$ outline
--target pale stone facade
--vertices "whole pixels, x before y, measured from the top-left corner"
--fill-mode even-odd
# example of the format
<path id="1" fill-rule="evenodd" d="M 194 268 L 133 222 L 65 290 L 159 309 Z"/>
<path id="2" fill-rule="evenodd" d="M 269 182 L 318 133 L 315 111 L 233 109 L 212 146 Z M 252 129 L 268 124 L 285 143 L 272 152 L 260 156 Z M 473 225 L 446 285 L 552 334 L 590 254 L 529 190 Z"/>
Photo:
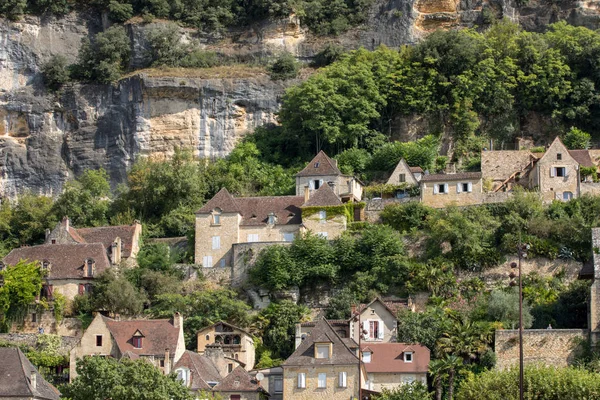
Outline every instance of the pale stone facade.
<path id="1" fill-rule="evenodd" d="M 303 218 L 303 224 L 305 229 L 330 240 L 338 238 L 347 228 L 347 218 L 343 215 L 327 215 L 327 211 L 321 211 Z"/>
<path id="2" fill-rule="evenodd" d="M 346 400 L 358 397 L 359 388 L 358 384 L 359 366 L 358 362 L 354 365 L 334 365 L 310 367 L 284 367 L 283 399 L 306 400 L 317 399 L 340 400 Z M 298 388 L 298 375 L 301 373 L 305 374 L 305 388 Z M 340 387 L 339 376 L 345 371 L 347 379 L 346 387 Z M 319 374 L 325 374 L 326 378 L 326 384 L 324 388 L 319 388 Z M 362 377 L 364 377 L 365 373 L 363 368 Z M 361 380 L 364 386 L 364 378 Z"/>
<path id="3" fill-rule="evenodd" d="M 388 179 L 387 184 L 391 184 L 395 185 L 406 184 L 410 186 L 417 186 L 419 182 L 417 178 L 413 173 L 411 169 L 404 159 L 401 159 L 398 163 L 396 167 Z"/>
<path id="4" fill-rule="evenodd" d="M 254 338 L 249 333 L 242 329 L 221 321 L 201 330 L 197 334 L 197 352 L 203 355 L 208 345 L 219 344 L 222 348 L 224 355 L 232 359 L 237 360 L 244 364 L 244 367 L 248 372 L 254 368 L 255 360 L 255 353 Z"/>
<path id="5" fill-rule="evenodd" d="M 397 341 L 397 317 L 380 299 L 376 299 L 360 309 L 360 325 L 357 317 L 350 320 L 350 327 L 351 337 L 358 342 L 361 324 L 363 333 L 361 340 L 362 343 L 377 342 L 382 343 L 393 342 Z"/>
<path id="6" fill-rule="evenodd" d="M 478 204 L 482 203 L 482 182 L 481 173 L 458 173 L 456 174 L 439 174 L 425 175 L 420 182 L 421 192 L 421 202 L 428 206 L 436 208 L 442 208 L 451 205 L 464 206 Z"/>
<path id="7" fill-rule="evenodd" d="M 325 184 L 329 184 L 332 188 L 335 194 L 344 199 L 349 200 L 358 200 L 362 199 L 362 185 L 355 177 L 339 174 L 341 175 L 309 176 L 296 177 L 296 195 L 301 197 L 304 193 L 304 188 L 308 187 L 311 193 L 312 193 Z"/>
<path id="8" fill-rule="evenodd" d="M 367 389 L 379 392 L 384 391 L 382 389 L 393 390 L 405 384 L 413 382 L 420 382 L 427 386 L 427 372 L 417 373 L 371 373 L 367 372 L 367 380 L 366 385 Z"/>
<path id="9" fill-rule="evenodd" d="M 544 201 L 561 200 L 569 200 L 573 198 L 579 197 L 580 192 L 579 187 L 580 182 L 579 173 L 579 163 L 570 155 L 568 150 L 557 137 L 552 144 L 536 164 L 532 172 L 530 180 L 530 187 L 535 188 L 536 186 L 542 194 Z"/>

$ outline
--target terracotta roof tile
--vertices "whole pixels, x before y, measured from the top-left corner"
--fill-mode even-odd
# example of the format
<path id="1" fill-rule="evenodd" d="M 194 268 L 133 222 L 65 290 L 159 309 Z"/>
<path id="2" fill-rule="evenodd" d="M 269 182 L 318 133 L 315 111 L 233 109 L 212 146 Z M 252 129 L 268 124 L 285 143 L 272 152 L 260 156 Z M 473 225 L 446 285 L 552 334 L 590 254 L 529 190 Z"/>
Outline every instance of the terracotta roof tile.
<path id="1" fill-rule="evenodd" d="M 529 164 L 533 161 L 539 160 L 538 158 L 528 150 L 496 150 L 492 151 L 481 151 L 481 168 L 484 178 L 490 178 L 497 181 L 504 181 L 505 180 L 515 173 L 521 171 Z"/>
<path id="2" fill-rule="evenodd" d="M 413 173 L 422 173 L 424 172 L 422 168 L 417 166 L 415 167 L 409 167 L 409 170 Z"/>
<path id="3" fill-rule="evenodd" d="M 421 180 L 423 182 L 451 181 L 461 180 L 465 179 L 470 180 L 481 179 L 483 173 L 479 172 L 462 172 L 464 173 L 446 174 L 434 174 L 424 175 Z"/>
<path id="4" fill-rule="evenodd" d="M 42 400 L 56 400 L 60 398 L 60 392 L 52 385 L 45 380 L 22 352 L 19 348 L 8 347 L 0 348 L 0 359 L 3 361 L 0 365 L 0 397 L 31 398 Z M 36 374 L 36 387 L 31 386 L 30 375 L 32 372 Z"/>
<path id="5" fill-rule="evenodd" d="M 302 205 L 303 207 L 318 206 L 335 206 L 343 204 L 341 201 L 328 184 L 324 184 L 317 190 L 312 193 L 308 201 Z"/>
<path id="6" fill-rule="evenodd" d="M 586 167 L 596 167 L 596 166 L 592 160 L 592 159 L 588 150 L 569 150 L 569 153 L 573 159 L 581 165 L 581 166 Z"/>
<path id="7" fill-rule="evenodd" d="M 213 362 L 207 357 L 191 351 L 186 350 L 180 359 L 178 360 L 173 369 L 176 370 L 177 368 L 184 367 L 190 370 L 190 389 L 194 391 L 205 390 L 212 390 L 212 388 L 207 382 L 220 382 L 222 378 Z"/>
<path id="8" fill-rule="evenodd" d="M 358 359 L 345 342 L 340 338 L 327 321 L 324 319 L 319 321 L 290 357 L 283 363 L 283 366 L 303 366 L 326 365 L 352 365 L 358 363 Z M 320 342 L 331 342 L 333 346 L 331 358 L 314 358 L 314 344 Z"/>
<path id="9" fill-rule="evenodd" d="M 6 265 L 15 265 L 22 259 L 32 262 L 37 261 L 41 262 L 47 259 L 50 263 L 50 270 L 47 277 L 49 279 L 85 279 L 83 266 L 87 258 L 92 258 L 95 262 L 95 276 L 97 276 L 110 267 L 106 252 L 102 244 L 98 243 L 85 244 L 76 243 L 72 244 L 49 244 L 19 248 L 11 251 L 3 260 Z"/>
<path id="10" fill-rule="evenodd" d="M 300 171 L 296 176 L 300 177 L 305 176 L 314 176 L 337 175 L 343 175 L 338 168 L 336 162 L 330 158 L 322 151 L 320 151 L 303 170 Z"/>
<path id="11" fill-rule="evenodd" d="M 171 355 L 175 354 L 179 338 L 179 329 L 174 326 L 171 320 L 133 320 L 117 321 L 106 317 L 102 317 L 116 342 L 121 354 L 128 352 L 141 356 L 146 356 L 150 355 L 159 356 L 164 356 L 166 349 L 169 349 Z M 132 341 L 133 335 L 138 329 L 144 336 L 142 342 L 142 348 L 134 348 Z"/>
<path id="12" fill-rule="evenodd" d="M 200 214 L 210 214 L 214 209 L 218 208 L 224 213 L 238 213 L 240 212 L 234 199 L 227 189 L 223 187 L 220 191 L 201 208 L 195 213 Z"/>
<path id="13" fill-rule="evenodd" d="M 108 226 L 88 228 L 77 228 L 75 230 L 84 241 L 88 243 L 102 243 L 108 251 L 117 237 L 121 239 L 123 247 L 122 252 L 122 257 L 128 258 L 131 254 L 136 226 L 134 225 L 122 225 L 120 226 Z"/>
<path id="14" fill-rule="evenodd" d="M 384 300 L 379 298 L 375 298 L 374 300 L 369 303 L 361 303 L 358 307 L 356 311 L 360 313 L 375 302 L 381 302 L 388 310 L 395 318 L 400 310 L 408 309 L 408 299 L 388 300 Z"/>
<path id="15" fill-rule="evenodd" d="M 242 367 L 238 366 L 228 375 L 219 382 L 213 389 L 216 392 L 263 392 L 264 390 L 254 378 Z"/>
<path id="16" fill-rule="evenodd" d="M 366 369 L 368 373 L 427 373 L 430 360 L 430 352 L 427 347 L 417 344 L 395 343 L 370 343 L 361 345 L 361 351 L 370 350 L 372 354 L 370 363 L 364 363 Z M 404 354 L 407 350 L 413 352 L 413 362 L 404 362 Z"/>

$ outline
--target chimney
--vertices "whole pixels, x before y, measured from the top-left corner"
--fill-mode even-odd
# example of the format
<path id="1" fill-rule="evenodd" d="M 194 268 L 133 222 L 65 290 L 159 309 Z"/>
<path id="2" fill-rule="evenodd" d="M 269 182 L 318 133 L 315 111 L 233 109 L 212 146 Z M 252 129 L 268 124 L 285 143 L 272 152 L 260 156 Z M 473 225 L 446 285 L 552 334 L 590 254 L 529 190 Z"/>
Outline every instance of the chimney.
<path id="1" fill-rule="evenodd" d="M 309 186 L 305 186 L 304 189 L 304 202 L 306 202 L 308 201 L 310 197 L 310 193 Z"/>
<path id="2" fill-rule="evenodd" d="M 45 241 L 47 241 L 51 233 L 50 229 L 46 229 L 45 232 Z"/>
<path id="3" fill-rule="evenodd" d="M 122 256 L 121 249 L 122 245 L 122 241 L 118 236 L 112 244 L 111 251 L 111 261 L 113 265 L 117 265 L 121 262 Z"/>
<path id="4" fill-rule="evenodd" d="M 36 389 L 37 387 L 37 375 L 35 370 L 32 370 L 30 373 L 30 382 L 33 389 Z"/>
<path id="5" fill-rule="evenodd" d="M 225 356 L 223 350 L 222 346 L 219 344 L 209 344 L 205 346 L 204 354 L 202 354 L 212 360 L 214 364 L 217 365 L 219 360 L 223 360 Z"/>
<path id="6" fill-rule="evenodd" d="M 66 231 L 68 232 L 70 226 L 70 222 L 68 216 L 64 216 L 66 217 L 63 217 L 63 223 L 65 226 Z"/>
<path id="7" fill-rule="evenodd" d="M 170 352 L 168 348 L 166 350 L 165 348 L 164 367 L 163 371 L 165 375 L 171 374 L 170 373 Z"/>
<path id="8" fill-rule="evenodd" d="M 175 312 L 173 316 L 173 325 L 174 327 L 179 329 L 180 328 L 183 326 L 183 318 L 179 312 Z"/>
<path id="9" fill-rule="evenodd" d="M 357 310 L 356 304 L 352 304 L 351 307 L 351 316 L 354 316 L 356 314 L 356 310 Z"/>

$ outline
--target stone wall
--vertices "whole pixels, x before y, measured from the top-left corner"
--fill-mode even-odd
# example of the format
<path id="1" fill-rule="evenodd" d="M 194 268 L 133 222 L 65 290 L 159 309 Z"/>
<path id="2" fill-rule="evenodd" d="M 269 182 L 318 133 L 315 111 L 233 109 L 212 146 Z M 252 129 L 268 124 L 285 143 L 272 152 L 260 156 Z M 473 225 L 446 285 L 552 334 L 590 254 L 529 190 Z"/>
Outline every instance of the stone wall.
<path id="1" fill-rule="evenodd" d="M 533 329 L 524 331 L 523 339 L 524 349 L 524 363 L 541 363 L 554 366 L 565 366 L 573 364 L 578 353 L 580 341 L 588 338 L 588 330 L 566 329 Z M 519 360 L 519 351 L 518 330 L 497 330 L 495 336 L 495 351 L 497 358 L 496 368 L 501 369 L 505 369 L 518 364 Z"/>
<path id="2" fill-rule="evenodd" d="M 36 334 L 22 333 L 6 333 L 4 334 L 0 334 L 0 341 L 3 342 L 9 343 L 16 346 L 25 346 L 36 347 L 37 340 L 40 335 Z M 62 343 L 60 349 L 61 352 L 68 353 L 78 342 L 79 338 L 74 337 L 62 336 Z"/>
<path id="3" fill-rule="evenodd" d="M 74 318 L 64 318 L 58 323 L 57 323 L 52 310 L 40 312 L 35 311 L 28 314 L 22 323 L 14 323 L 11 327 L 11 332 L 16 332 L 30 334 L 38 334 L 40 326 L 42 328 L 45 334 L 55 334 L 67 337 L 80 337 L 83 333 L 81 320 Z M 35 322 L 33 316 L 35 313 Z"/>

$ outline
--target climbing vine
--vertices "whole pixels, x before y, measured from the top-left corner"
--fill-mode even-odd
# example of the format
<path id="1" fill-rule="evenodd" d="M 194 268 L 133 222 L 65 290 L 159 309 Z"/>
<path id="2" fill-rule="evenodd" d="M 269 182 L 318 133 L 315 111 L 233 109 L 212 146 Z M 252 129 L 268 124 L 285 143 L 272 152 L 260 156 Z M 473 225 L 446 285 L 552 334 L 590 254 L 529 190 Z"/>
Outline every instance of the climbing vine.
<path id="1" fill-rule="evenodd" d="M 321 211 L 325 211 L 328 219 L 330 219 L 340 215 L 345 216 L 348 222 L 354 222 L 354 213 L 355 209 L 361 209 L 365 207 L 367 203 L 361 202 L 349 202 L 341 205 L 333 206 L 311 206 L 302 208 L 302 218 L 306 219 L 315 214 Z"/>

